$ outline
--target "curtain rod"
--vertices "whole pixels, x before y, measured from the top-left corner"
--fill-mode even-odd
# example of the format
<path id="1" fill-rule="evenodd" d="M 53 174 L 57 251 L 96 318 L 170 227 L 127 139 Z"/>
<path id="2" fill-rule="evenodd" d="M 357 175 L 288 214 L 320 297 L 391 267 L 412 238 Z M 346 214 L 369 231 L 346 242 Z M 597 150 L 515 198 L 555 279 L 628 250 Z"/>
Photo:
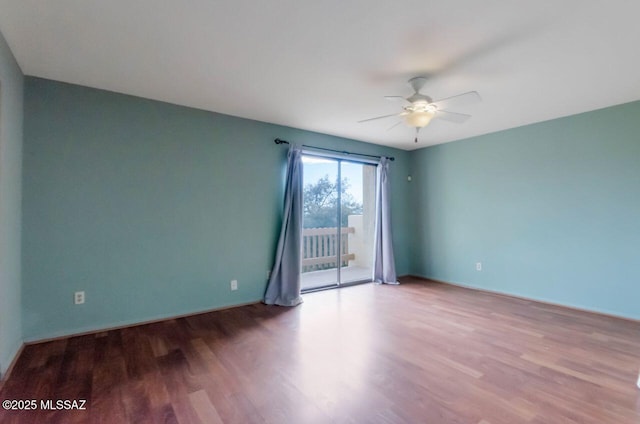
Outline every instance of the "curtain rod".
<path id="1" fill-rule="evenodd" d="M 343 154 L 348 155 L 355 155 L 359 156 L 370 157 L 379 159 L 383 156 L 365 154 L 348 152 L 349 151 L 343 151 L 331 149 L 312 146 L 306 145 L 302 145 L 302 147 L 305 147 L 320 150 Z M 274 140 L 275 144 L 290 144 L 288 141 L 277 138 Z M 396 159 L 393 157 L 387 157 L 390 161 L 394 161 Z"/>

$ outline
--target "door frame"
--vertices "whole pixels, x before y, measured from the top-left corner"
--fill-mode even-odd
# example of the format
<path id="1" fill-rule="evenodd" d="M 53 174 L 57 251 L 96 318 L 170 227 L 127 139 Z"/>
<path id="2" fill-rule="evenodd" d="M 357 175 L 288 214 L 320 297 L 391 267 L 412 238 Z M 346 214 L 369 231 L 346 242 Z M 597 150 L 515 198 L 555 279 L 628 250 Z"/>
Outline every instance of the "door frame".
<path id="1" fill-rule="evenodd" d="M 341 219 L 342 209 L 341 188 L 342 180 L 341 182 L 342 162 L 347 162 L 361 165 L 376 166 L 376 180 L 377 178 L 377 166 L 379 162 L 372 159 L 366 159 L 354 158 L 346 152 L 344 154 L 332 153 L 325 153 L 303 149 L 302 156 L 307 156 L 336 161 L 338 165 L 337 180 L 338 178 L 337 221 L 337 233 L 336 237 L 337 247 L 337 268 L 336 273 L 337 281 L 333 283 L 311 288 L 301 290 L 302 294 L 318 291 L 344 287 L 371 282 L 366 280 L 354 281 L 344 283 L 341 282 L 342 254 L 342 236 L 341 232 L 342 226 Z M 304 163 L 303 165 L 303 174 L 304 172 Z"/>

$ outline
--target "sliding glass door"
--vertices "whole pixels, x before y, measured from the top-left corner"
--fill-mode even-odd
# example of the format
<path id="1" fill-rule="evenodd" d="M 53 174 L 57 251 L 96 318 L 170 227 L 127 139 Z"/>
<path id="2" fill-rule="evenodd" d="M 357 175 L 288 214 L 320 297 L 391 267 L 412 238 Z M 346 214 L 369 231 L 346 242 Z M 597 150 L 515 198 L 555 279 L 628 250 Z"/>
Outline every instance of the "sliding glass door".
<path id="1" fill-rule="evenodd" d="M 338 285 L 337 249 L 338 243 L 338 203 L 339 193 L 337 183 L 339 179 L 339 161 L 312 156 L 303 155 L 303 185 L 304 189 L 303 204 L 303 213 L 301 285 L 302 290 L 307 290 Z"/>
<path id="2" fill-rule="evenodd" d="M 307 154 L 303 156 L 304 191 L 302 249 L 302 290 L 311 290 L 338 286 L 342 284 L 370 281 L 372 272 L 374 210 L 375 212 L 375 175 L 376 169 L 375 165 Z"/>
<path id="3" fill-rule="evenodd" d="M 341 166 L 341 224 L 343 236 L 344 250 L 347 260 L 341 261 L 340 278 L 342 284 L 359 282 L 365 280 L 371 281 L 373 265 L 373 245 L 375 209 L 375 190 L 376 166 L 367 164 L 342 161 Z"/>

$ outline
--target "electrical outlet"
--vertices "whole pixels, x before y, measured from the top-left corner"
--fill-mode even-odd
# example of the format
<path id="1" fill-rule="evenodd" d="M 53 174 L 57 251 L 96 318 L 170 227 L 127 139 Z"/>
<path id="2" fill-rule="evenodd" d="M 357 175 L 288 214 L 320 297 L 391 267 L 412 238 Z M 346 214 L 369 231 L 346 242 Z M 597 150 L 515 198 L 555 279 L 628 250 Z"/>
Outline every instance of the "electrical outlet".
<path id="1" fill-rule="evenodd" d="M 482 264 L 481 262 L 477 262 L 476 265 L 476 270 L 478 271 L 482 271 Z"/>
<path id="2" fill-rule="evenodd" d="M 230 287 L 231 291 L 234 291 L 238 290 L 238 281 L 236 280 L 231 280 L 230 283 Z"/>
<path id="3" fill-rule="evenodd" d="M 84 304 L 85 302 L 85 292 L 83 291 L 79 291 L 74 293 L 74 304 L 78 305 L 80 304 Z"/>

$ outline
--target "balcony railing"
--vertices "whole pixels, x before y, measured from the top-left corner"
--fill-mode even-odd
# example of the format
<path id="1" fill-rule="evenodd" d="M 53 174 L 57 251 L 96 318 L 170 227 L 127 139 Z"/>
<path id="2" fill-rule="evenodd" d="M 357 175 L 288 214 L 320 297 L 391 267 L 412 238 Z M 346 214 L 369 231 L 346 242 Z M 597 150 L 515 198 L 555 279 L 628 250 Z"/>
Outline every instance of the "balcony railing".
<path id="1" fill-rule="evenodd" d="M 338 266 L 337 257 L 338 252 L 337 227 L 331 228 L 304 228 L 302 234 L 302 273 L 307 272 L 335 268 Z M 341 246 L 340 251 L 340 260 L 341 266 L 348 266 L 349 261 L 355 259 L 355 254 L 349 252 L 348 239 L 348 235 L 355 232 L 355 227 L 342 227 L 340 233 L 341 233 L 340 242 Z"/>

